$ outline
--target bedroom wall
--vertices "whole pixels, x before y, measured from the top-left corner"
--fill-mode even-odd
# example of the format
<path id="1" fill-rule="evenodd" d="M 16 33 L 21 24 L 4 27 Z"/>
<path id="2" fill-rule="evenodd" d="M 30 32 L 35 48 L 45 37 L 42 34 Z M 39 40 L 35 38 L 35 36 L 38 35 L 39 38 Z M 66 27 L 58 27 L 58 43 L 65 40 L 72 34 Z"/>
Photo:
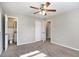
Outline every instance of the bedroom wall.
<path id="1" fill-rule="evenodd" d="M 1 28 L 2 30 L 1 23 L 1 6 L 0 8 L 0 55 L 2 51 L 2 33 L 1 32 L 2 32 Z"/>
<path id="2" fill-rule="evenodd" d="M 4 13 L 2 7 L 0 5 L 0 55 L 2 52 L 3 48 L 3 44 L 2 33 L 2 22 Z"/>
<path id="3" fill-rule="evenodd" d="M 57 15 L 56 15 L 53 17 L 51 19 L 53 23 L 52 26 L 53 30 L 52 31 L 53 35 L 52 33 L 52 40 L 51 41 L 52 43 L 55 42 L 57 43 L 65 46 L 74 48 L 79 50 L 79 9 L 77 9 L 72 11 L 71 11 Z"/>
<path id="4" fill-rule="evenodd" d="M 18 23 L 17 21 L 18 26 L 17 27 L 18 29 L 17 34 L 18 32 L 17 37 L 18 37 L 17 41 L 17 45 L 19 45 L 31 43 L 38 41 L 40 40 L 36 40 L 35 37 L 35 23 L 37 19 L 37 21 L 40 20 L 32 17 L 26 16 L 18 16 Z"/>
<path id="5" fill-rule="evenodd" d="M 29 43 L 33 43 L 33 42 L 41 41 L 36 39 L 36 31 L 35 31 L 36 30 L 35 28 L 36 28 L 35 23 L 36 21 L 41 22 L 41 18 L 36 18 L 36 17 L 28 16 L 27 14 L 25 17 L 24 15 L 18 15 L 17 13 L 16 15 L 10 14 L 9 12 L 7 15 L 9 16 L 12 16 L 17 18 L 17 47 L 18 45 L 29 44 Z M 40 35 L 40 34 L 39 34 Z M 42 39 L 41 40 L 42 40 Z"/>

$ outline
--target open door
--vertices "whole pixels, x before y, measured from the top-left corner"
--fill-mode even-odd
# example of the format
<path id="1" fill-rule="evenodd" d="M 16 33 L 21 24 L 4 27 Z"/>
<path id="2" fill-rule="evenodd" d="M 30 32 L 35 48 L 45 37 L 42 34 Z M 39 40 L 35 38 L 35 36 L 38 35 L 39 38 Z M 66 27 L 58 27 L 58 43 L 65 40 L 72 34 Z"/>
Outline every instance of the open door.
<path id="1" fill-rule="evenodd" d="M 7 50 L 8 46 L 8 17 L 5 13 L 5 52 Z"/>
<path id="2" fill-rule="evenodd" d="M 46 41 L 46 23 L 43 19 L 43 21 L 36 21 L 35 26 L 35 31 L 36 41 L 44 40 L 43 41 L 43 42 Z"/>
<path id="3" fill-rule="evenodd" d="M 43 19 L 42 24 L 42 38 L 43 42 L 46 41 L 46 23 Z"/>
<path id="4" fill-rule="evenodd" d="M 42 40 L 41 37 L 41 33 L 42 29 L 41 25 L 41 21 L 36 21 L 35 24 L 35 37 L 36 41 L 41 41 Z"/>

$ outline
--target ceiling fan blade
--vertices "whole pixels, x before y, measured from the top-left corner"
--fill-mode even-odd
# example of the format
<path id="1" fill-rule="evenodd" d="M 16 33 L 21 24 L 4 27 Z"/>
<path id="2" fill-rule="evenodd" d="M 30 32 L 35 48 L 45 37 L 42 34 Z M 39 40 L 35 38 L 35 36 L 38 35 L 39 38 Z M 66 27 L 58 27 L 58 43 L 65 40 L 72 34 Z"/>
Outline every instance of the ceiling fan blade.
<path id="1" fill-rule="evenodd" d="M 48 7 L 50 4 L 50 2 L 46 2 L 45 6 Z"/>
<path id="2" fill-rule="evenodd" d="M 54 9 L 46 9 L 46 11 L 55 12 L 57 11 Z"/>
<path id="3" fill-rule="evenodd" d="M 39 8 L 31 6 L 30 7 L 31 8 L 36 9 L 40 9 Z"/>
<path id="4" fill-rule="evenodd" d="M 34 13 L 32 14 L 36 14 L 40 12 L 41 11 L 38 11 Z"/>

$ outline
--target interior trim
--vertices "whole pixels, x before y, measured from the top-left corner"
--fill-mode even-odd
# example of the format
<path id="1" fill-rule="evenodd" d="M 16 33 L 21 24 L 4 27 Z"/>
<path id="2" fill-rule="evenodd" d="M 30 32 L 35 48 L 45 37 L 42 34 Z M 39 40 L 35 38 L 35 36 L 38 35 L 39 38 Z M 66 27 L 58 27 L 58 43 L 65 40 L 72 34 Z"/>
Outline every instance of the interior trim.
<path id="1" fill-rule="evenodd" d="M 68 46 L 58 43 L 54 42 L 51 43 L 55 44 L 60 45 L 60 46 L 71 49 L 77 51 L 79 51 L 79 49 Z"/>

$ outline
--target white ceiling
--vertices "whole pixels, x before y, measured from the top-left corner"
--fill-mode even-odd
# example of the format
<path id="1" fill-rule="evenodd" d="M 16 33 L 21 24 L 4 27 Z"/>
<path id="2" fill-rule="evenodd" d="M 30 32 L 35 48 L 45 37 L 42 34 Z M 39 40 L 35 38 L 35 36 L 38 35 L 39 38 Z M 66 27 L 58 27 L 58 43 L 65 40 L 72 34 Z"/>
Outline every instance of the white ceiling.
<path id="1" fill-rule="evenodd" d="M 31 8 L 28 6 L 33 6 L 40 7 L 40 3 L 41 4 L 46 2 L 1 2 L 1 4 L 3 8 L 8 15 L 26 15 L 40 18 L 41 17 L 42 19 L 43 15 L 38 14 L 40 13 L 36 14 L 32 14 L 38 10 L 36 10 Z M 69 11 L 75 9 L 79 8 L 79 3 L 77 2 L 51 2 L 51 6 L 50 4 L 49 8 L 53 8 L 56 9 L 56 12 L 49 12 L 48 11 L 47 16 L 43 16 L 46 17 L 53 16 L 57 14 Z"/>

